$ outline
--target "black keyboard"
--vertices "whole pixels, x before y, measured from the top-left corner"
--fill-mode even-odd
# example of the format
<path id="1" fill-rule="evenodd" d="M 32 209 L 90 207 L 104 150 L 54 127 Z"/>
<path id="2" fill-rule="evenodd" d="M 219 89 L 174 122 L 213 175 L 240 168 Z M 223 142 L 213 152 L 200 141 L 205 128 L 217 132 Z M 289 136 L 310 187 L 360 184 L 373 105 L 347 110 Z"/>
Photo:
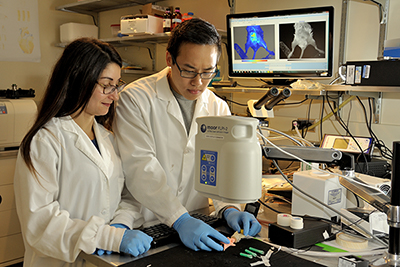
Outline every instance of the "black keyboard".
<path id="1" fill-rule="evenodd" d="M 179 243 L 180 239 L 178 234 L 176 230 L 162 223 L 148 227 L 144 228 L 143 227 L 142 231 L 153 238 L 151 246 L 153 248 L 159 247 L 167 244 L 174 243 Z M 191 216 L 197 219 L 199 219 L 213 227 L 217 227 L 221 224 L 223 220 L 218 218 L 214 216 L 206 215 L 198 213 L 190 213 Z"/>

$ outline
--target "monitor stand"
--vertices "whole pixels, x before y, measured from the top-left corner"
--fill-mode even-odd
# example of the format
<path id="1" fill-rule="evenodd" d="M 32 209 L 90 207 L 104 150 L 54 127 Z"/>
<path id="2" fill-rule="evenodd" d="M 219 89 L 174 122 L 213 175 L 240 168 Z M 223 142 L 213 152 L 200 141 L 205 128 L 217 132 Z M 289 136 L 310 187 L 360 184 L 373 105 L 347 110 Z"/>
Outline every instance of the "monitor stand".
<path id="1" fill-rule="evenodd" d="M 288 86 L 292 83 L 296 81 L 295 79 L 272 79 L 272 81 L 271 85 L 282 86 Z"/>

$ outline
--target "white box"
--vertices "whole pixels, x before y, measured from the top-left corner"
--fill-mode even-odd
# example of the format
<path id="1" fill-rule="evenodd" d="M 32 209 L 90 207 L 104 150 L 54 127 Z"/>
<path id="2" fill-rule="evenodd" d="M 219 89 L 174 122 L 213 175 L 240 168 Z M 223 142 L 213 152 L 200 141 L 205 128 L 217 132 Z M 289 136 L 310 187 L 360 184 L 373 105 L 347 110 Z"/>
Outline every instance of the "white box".
<path id="1" fill-rule="evenodd" d="M 94 25 L 86 24 L 74 23 L 70 23 L 62 24 L 60 27 L 60 41 L 64 43 L 64 42 L 68 43 L 73 41 L 78 38 L 85 37 L 99 38 L 98 37 L 98 27 Z"/>
<path id="2" fill-rule="evenodd" d="M 314 170 L 309 170 L 307 171 L 301 171 L 293 173 L 293 182 L 298 188 L 324 203 L 340 212 L 341 208 L 346 208 L 346 194 L 347 190 L 340 183 L 337 175 L 324 173 Z M 307 215 L 316 217 L 325 218 L 329 220 L 333 217 L 339 217 L 339 215 L 328 208 L 323 206 L 320 204 L 304 195 L 294 188 L 293 187 L 292 196 L 292 215 Z"/>
<path id="3" fill-rule="evenodd" d="M 121 29 L 121 34 L 131 35 L 148 33 L 146 34 L 163 33 L 163 19 L 161 18 L 150 15 L 137 15 L 133 16 L 129 15 L 121 17 L 121 21 L 120 25 Z"/>

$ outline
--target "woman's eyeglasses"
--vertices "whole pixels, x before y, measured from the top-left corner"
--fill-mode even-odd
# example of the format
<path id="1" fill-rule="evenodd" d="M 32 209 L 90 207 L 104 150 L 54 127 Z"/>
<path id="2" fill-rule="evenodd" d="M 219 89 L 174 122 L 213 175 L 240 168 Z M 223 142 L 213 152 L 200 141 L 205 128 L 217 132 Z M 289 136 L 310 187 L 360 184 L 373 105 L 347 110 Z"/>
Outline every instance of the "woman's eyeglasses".
<path id="1" fill-rule="evenodd" d="M 97 82 L 95 82 L 103 88 L 103 94 L 107 95 L 110 94 L 115 93 L 113 92 L 117 90 L 117 94 L 118 93 L 123 89 L 126 84 L 123 80 L 120 79 L 117 85 L 105 85 L 101 83 Z"/>

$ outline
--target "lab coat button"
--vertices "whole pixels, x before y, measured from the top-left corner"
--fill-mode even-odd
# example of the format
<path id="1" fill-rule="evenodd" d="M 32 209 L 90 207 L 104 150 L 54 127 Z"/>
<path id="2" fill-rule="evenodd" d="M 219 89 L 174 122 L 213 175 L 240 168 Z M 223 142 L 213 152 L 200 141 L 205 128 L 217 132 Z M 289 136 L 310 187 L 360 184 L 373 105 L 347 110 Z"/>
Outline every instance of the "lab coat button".
<path id="1" fill-rule="evenodd" d="M 190 153 L 189 152 L 189 149 L 187 147 L 184 152 L 186 154 Z"/>
<path id="2" fill-rule="evenodd" d="M 180 194 L 183 190 L 183 188 L 181 187 L 180 188 L 179 186 L 178 191 Z"/>
<path id="3" fill-rule="evenodd" d="M 104 215 L 107 213 L 106 209 L 105 209 L 101 211 L 101 214 Z"/>

